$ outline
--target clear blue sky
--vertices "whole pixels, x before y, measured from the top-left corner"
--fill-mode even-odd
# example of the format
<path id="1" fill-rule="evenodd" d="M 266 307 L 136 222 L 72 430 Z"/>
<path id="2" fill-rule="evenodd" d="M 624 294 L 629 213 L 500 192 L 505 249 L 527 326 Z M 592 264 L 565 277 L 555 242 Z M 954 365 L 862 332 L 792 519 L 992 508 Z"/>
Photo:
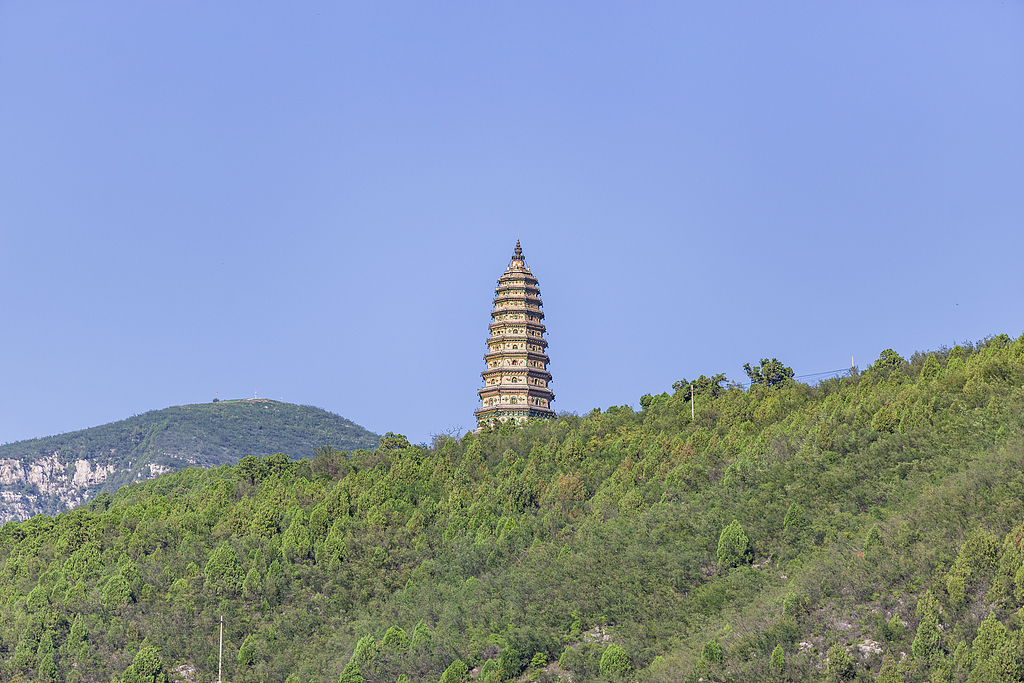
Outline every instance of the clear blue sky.
<path id="1" fill-rule="evenodd" d="M 719 372 L 742 381 L 742 363 L 776 355 L 801 374 L 870 363 L 887 346 L 905 355 L 1024 327 L 1024 1 L 792 2 L 35 2 L 6 0 L 0 11 L 0 443 L 89 427 L 172 405 L 254 395 L 324 407 L 377 432 L 400 431 L 415 441 L 474 422 L 492 292 L 518 237 L 544 294 L 556 410 L 582 413 L 669 389 L 675 379 Z"/>

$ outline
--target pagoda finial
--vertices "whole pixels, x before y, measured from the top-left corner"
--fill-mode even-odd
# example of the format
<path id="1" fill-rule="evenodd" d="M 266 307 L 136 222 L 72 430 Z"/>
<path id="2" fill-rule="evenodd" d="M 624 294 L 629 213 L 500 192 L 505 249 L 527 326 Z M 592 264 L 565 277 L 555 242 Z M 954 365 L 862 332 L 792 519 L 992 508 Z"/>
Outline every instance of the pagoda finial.
<path id="1" fill-rule="evenodd" d="M 514 260 L 523 260 L 522 249 L 520 244 L 520 240 L 517 239 L 516 246 L 514 252 Z"/>

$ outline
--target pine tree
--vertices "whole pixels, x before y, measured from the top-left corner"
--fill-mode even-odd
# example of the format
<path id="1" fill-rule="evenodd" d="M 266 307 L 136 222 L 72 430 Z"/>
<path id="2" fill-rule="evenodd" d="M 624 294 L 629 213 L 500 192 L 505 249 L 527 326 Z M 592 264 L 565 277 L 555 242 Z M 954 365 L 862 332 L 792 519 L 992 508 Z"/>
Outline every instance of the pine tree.
<path id="1" fill-rule="evenodd" d="M 464 683 L 469 677 L 469 667 L 461 660 L 456 660 L 445 670 L 440 679 L 440 683 Z"/>
<path id="2" fill-rule="evenodd" d="M 725 527 L 720 535 L 717 553 L 717 558 L 720 571 L 743 564 L 749 564 L 752 558 L 749 540 L 738 520 L 734 520 Z"/>
<path id="3" fill-rule="evenodd" d="M 148 641 L 143 641 L 138 652 L 133 659 L 132 664 L 126 669 L 122 678 L 122 683 L 166 683 L 166 678 L 162 671 L 162 665 L 157 648 L 149 645 Z"/>
<path id="4" fill-rule="evenodd" d="M 903 679 L 898 670 L 896 662 L 891 652 L 887 652 L 883 657 L 882 664 L 876 683 L 904 683 Z"/>

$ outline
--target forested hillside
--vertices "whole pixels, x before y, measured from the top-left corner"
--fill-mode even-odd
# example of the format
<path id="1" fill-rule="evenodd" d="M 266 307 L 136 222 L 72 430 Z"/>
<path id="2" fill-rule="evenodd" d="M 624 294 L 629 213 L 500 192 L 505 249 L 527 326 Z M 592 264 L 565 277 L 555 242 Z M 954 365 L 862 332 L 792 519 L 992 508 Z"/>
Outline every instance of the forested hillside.
<path id="1" fill-rule="evenodd" d="M 755 383 L 748 389 L 701 377 L 691 418 L 690 381 L 678 381 L 676 393 L 644 397 L 640 413 L 622 406 L 451 439 L 440 437 L 425 449 L 389 433 L 372 452 L 323 449 L 311 459 L 245 457 L 236 467 L 192 468 L 101 495 L 82 509 L 0 528 L 0 678 L 48 681 L 217 680 L 218 620 L 224 615 L 225 681 L 392 683 L 531 680 L 620 681 L 1019 681 L 1024 673 L 1024 338 L 999 337 L 903 359 L 889 350 L 864 372 L 807 386 L 770 363 L 751 369 Z"/>
<path id="2" fill-rule="evenodd" d="M 125 484 L 194 465 L 209 467 L 235 463 L 246 455 L 267 455 L 284 451 L 296 458 L 312 456 L 315 449 L 324 446 L 348 450 L 373 447 L 379 438 L 351 421 L 318 408 L 262 399 L 249 399 L 177 406 L 145 413 L 99 427 L 54 436 L 0 445 L 0 522 L 25 518 L 37 513 L 58 514 L 102 491 L 113 491 Z"/>

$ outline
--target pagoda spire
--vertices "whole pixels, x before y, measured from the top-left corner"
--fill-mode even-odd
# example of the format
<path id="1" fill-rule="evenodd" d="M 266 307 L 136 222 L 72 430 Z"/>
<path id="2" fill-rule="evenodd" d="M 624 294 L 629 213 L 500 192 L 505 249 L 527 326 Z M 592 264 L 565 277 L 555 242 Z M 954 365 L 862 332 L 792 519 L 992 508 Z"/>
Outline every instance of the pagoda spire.
<path id="1" fill-rule="evenodd" d="M 521 267 L 525 267 L 525 259 L 521 246 L 520 242 L 517 238 L 516 246 L 512 257 L 509 264 L 510 269 L 517 261 Z"/>
<path id="2" fill-rule="evenodd" d="M 538 283 L 525 262 L 518 239 L 513 256 L 505 272 L 498 280 L 494 295 L 487 345 L 488 351 L 484 357 L 487 367 L 481 374 L 485 386 L 478 391 L 482 406 L 475 412 L 479 427 L 509 420 L 519 421 L 534 417 L 554 417 L 555 413 L 550 406 L 555 397 L 550 389 L 551 375 L 547 368 L 549 361 L 546 351 L 544 316 Z"/>

